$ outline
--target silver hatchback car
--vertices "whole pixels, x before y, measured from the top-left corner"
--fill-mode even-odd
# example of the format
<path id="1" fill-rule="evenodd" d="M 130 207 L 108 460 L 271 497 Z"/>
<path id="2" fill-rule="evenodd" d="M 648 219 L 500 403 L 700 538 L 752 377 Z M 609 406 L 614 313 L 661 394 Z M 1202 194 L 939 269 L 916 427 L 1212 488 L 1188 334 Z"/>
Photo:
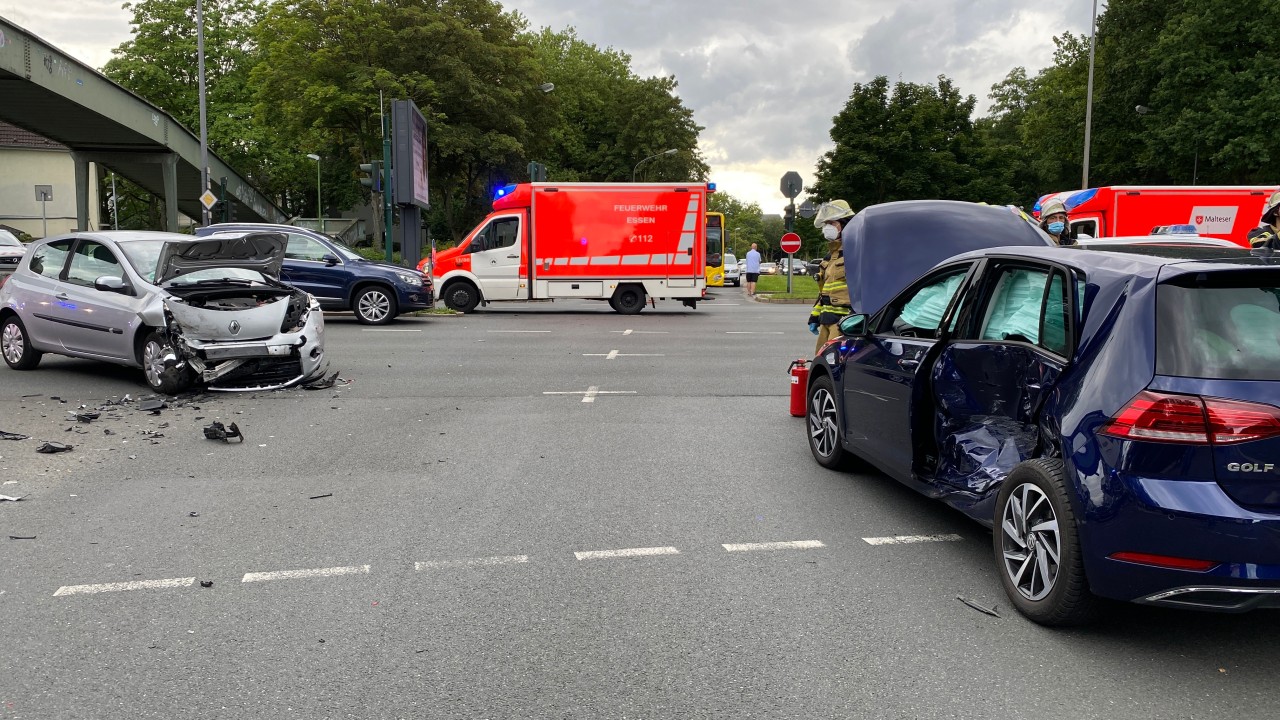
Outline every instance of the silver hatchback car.
<path id="1" fill-rule="evenodd" d="M 324 317 L 316 298 L 278 280 L 287 240 L 284 234 L 271 232 L 228 232 L 200 238 L 168 232 L 78 232 L 33 242 L 24 261 L 0 289 L 0 352 L 11 369 L 33 370 L 45 352 L 141 367 L 152 390 L 174 395 L 197 382 L 216 390 L 261 390 L 281 388 L 321 377 L 329 364 L 324 352 Z"/>

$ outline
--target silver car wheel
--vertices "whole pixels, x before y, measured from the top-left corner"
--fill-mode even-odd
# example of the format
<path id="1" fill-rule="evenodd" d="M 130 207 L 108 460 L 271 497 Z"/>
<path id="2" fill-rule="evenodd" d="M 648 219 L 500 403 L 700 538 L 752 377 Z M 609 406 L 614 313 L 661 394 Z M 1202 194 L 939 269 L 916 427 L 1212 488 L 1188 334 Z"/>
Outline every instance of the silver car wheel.
<path id="1" fill-rule="evenodd" d="M 368 290 L 361 295 L 358 305 L 358 312 L 367 321 L 375 323 L 385 319 L 390 312 L 391 302 L 389 296 L 378 290 Z"/>
<path id="2" fill-rule="evenodd" d="M 151 340 L 145 344 L 143 356 L 143 367 L 149 385 L 153 388 L 157 388 L 161 386 L 166 368 L 165 364 L 167 352 L 165 347 L 155 340 Z"/>
<path id="3" fill-rule="evenodd" d="M 1061 540 L 1058 521 L 1050 500 L 1040 488 L 1031 483 L 1024 483 L 1012 491 L 1002 512 L 1001 531 L 1004 570 L 1023 598 L 1034 601 L 1041 600 L 1053 590 L 1057 579 L 1061 552 Z"/>
<path id="4" fill-rule="evenodd" d="M 11 364 L 17 364 L 21 359 L 25 351 L 25 340 L 22 331 L 16 323 L 11 323 L 4 326 L 3 334 L 0 338 L 0 347 L 7 362 Z"/>
<path id="5" fill-rule="evenodd" d="M 836 449 L 838 429 L 836 403 L 830 392 L 825 387 L 818 387 L 812 397 L 808 415 L 810 436 L 811 442 L 815 451 L 824 458 L 829 458 Z"/>

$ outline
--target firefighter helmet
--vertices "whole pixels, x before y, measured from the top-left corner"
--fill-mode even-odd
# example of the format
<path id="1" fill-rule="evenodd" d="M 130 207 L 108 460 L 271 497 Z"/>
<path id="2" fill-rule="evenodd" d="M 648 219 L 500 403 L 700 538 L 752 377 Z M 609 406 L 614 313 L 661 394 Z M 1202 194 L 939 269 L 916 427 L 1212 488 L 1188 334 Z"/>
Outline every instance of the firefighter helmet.
<path id="1" fill-rule="evenodd" d="M 845 200 L 834 200 L 823 204 L 819 207 L 815 216 L 814 223 L 815 228 L 821 229 L 823 225 L 831 221 L 836 220 L 845 219 L 854 216 L 855 212 Z"/>
<path id="2" fill-rule="evenodd" d="M 1042 220 L 1056 214 L 1067 214 L 1067 210 L 1064 203 L 1059 199 L 1055 197 L 1045 201 L 1041 206 L 1040 211 L 1040 217 Z"/>
<path id="3" fill-rule="evenodd" d="M 1276 224 L 1277 207 L 1280 207 L 1280 190 L 1271 195 L 1264 206 L 1261 218 L 1262 222 L 1269 224 Z"/>

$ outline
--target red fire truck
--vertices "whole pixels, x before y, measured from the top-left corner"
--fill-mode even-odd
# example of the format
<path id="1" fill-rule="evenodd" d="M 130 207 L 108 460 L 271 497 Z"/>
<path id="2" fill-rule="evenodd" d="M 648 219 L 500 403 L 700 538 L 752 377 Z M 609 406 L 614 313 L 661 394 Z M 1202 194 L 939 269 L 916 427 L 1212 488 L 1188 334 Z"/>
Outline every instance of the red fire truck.
<path id="1" fill-rule="evenodd" d="M 493 210 L 458 246 L 437 252 L 432 267 L 436 286 L 447 308 L 468 313 L 481 303 L 579 298 L 608 300 L 615 311 L 626 314 L 639 313 L 649 299 L 678 299 L 691 308 L 705 295 L 706 211 L 707 195 L 714 185 L 673 183 L 529 183 L 502 187 L 493 203 Z"/>
<path id="2" fill-rule="evenodd" d="M 1033 208 L 1038 217 L 1040 206 L 1052 196 L 1061 199 L 1067 207 L 1073 232 L 1078 236 L 1107 237 L 1149 235 L 1157 227 L 1177 225 L 1194 225 L 1196 234 L 1230 240 L 1248 248 L 1246 234 L 1259 224 L 1264 201 L 1278 188 L 1271 185 L 1256 187 L 1234 186 L 1112 186 L 1054 193 L 1041 197 Z"/>

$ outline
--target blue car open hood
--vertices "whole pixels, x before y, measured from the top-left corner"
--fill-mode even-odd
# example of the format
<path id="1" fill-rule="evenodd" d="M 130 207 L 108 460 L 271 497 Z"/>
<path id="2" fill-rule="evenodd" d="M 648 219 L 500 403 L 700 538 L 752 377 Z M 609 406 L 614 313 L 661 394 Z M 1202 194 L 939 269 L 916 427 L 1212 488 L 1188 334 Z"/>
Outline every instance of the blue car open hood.
<path id="1" fill-rule="evenodd" d="M 852 218 L 843 231 L 842 240 L 848 286 L 854 313 L 874 314 L 910 284 L 940 262 L 968 251 L 1011 246 L 1054 246 L 1052 239 L 1014 208 L 944 200 L 919 200 L 886 203 L 867 207 Z"/>

